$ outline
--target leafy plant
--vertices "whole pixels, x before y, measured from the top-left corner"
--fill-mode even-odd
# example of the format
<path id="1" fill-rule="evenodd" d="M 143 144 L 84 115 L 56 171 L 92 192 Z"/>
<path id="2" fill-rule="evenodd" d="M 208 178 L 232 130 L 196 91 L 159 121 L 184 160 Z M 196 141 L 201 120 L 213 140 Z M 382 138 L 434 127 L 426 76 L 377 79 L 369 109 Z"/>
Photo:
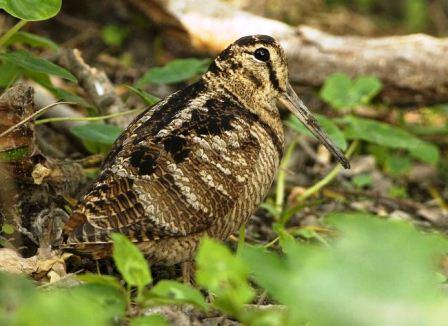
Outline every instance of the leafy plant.
<path id="1" fill-rule="evenodd" d="M 435 164 L 438 162 L 440 154 L 437 146 L 419 139 L 411 134 L 397 127 L 373 120 L 352 116 L 348 116 L 343 119 L 348 125 L 344 132 L 347 138 L 364 140 L 372 143 L 391 148 L 399 148 L 408 150 L 410 155 L 418 159 L 428 163 Z"/>
<path id="2" fill-rule="evenodd" d="M 206 71 L 210 62 L 209 58 L 201 60 L 193 58 L 188 58 L 186 59 L 176 59 L 171 61 L 163 67 L 157 67 L 149 69 L 136 83 L 135 86 L 139 88 L 145 85 L 153 83 L 158 84 L 166 84 L 175 83 L 188 80 Z"/>
<path id="3" fill-rule="evenodd" d="M 78 125 L 71 127 L 70 131 L 76 136 L 80 138 L 83 142 L 84 146 L 92 153 L 106 153 L 110 150 L 111 146 L 117 138 L 121 133 L 122 129 L 114 125 L 108 124 L 89 123 L 89 124 Z"/>
<path id="4" fill-rule="evenodd" d="M 284 242 L 283 247 L 286 257 L 282 258 L 259 248 L 246 248 L 242 253 L 257 282 L 271 294 L 275 299 L 288 306 L 291 317 L 290 324 L 305 323 L 310 322 L 314 325 L 439 325 L 446 321 L 445 312 L 448 307 L 448 298 L 441 291 L 437 273 L 438 269 L 436 262 L 448 248 L 448 240 L 439 236 L 424 234 L 404 222 L 381 220 L 370 215 L 361 213 L 328 215 L 328 220 L 338 231 L 340 236 L 331 243 L 331 247 L 303 245 L 292 241 Z"/>
<path id="5" fill-rule="evenodd" d="M 329 136 L 333 140 L 335 144 L 343 150 L 347 149 L 347 144 L 346 139 L 343 133 L 337 125 L 328 118 L 324 116 L 319 114 L 315 114 L 316 118 L 318 122 L 322 128 Z M 311 132 L 309 132 L 303 124 L 294 116 L 290 116 L 287 121 L 287 125 L 296 131 L 300 133 L 308 136 L 312 136 Z"/>
<path id="6" fill-rule="evenodd" d="M 62 0 L 0 0 L 0 9 L 4 10 L 11 15 L 22 20 L 29 21 L 36 21 L 45 20 L 54 17 L 61 10 Z"/>
<path id="7" fill-rule="evenodd" d="M 35 56 L 29 52 L 22 50 L 12 52 L 0 54 L 0 59 L 11 65 L 14 65 L 23 69 L 33 72 L 41 73 L 45 74 L 58 76 L 62 78 L 66 79 L 72 82 L 77 83 L 77 78 L 65 69 L 58 66 L 44 59 Z"/>
<path id="8" fill-rule="evenodd" d="M 375 76 L 361 76 L 351 81 L 347 75 L 339 73 L 336 73 L 329 76 L 326 80 L 323 87 L 320 92 L 321 98 L 335 108 L 340 109 L 352 109 L 362 104 L 366 104 L 370 102 L 370 100 L 380 92 L 382 88 L 381 82 Z"/>
<path id="9" fill-rule="evenodd" d="M 234 316 L 241 316 L 243 305 L 253 299 L 254 293 L 247 280 L 248 271 L 247 267 L 239 257 L 233 255 L 228 248 L 211 239 L 203 239 L 196 259 L 197 263 L 197 270 L 196 279 L 198 283 L 212 293 L 216 295 L 215 301 L 215 305 Z"/>

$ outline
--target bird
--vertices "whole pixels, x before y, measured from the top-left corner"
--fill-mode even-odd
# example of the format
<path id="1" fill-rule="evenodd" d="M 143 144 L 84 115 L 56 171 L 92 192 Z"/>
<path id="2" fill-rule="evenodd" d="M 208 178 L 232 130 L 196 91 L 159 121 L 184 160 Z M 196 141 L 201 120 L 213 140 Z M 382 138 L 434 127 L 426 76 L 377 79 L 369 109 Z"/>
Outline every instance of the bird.
<path id="1" fill-rule="evenodd" d="M 350 165 L 342 152 L 321 129 L 311 113 L 292 88 L 288 78 L 287 58 L 280 44 L 269 35 L 251 35 L 238 39 L 219 54 L 198 81 L 170 95 L 136 117 L 117 139 L 103 162 L 100 174 L 74 208 L 64 227 L 64 246 L 81 255 L 87 255 L 94 259 L 102 259 L 112 256 L 112 233 L 123 233 L 144 253 L 150 264 L 167 265 L 192 262 L 202 237 L 209 237 L 224 240 L 244 225 L 268 193 L 281 161 L 284 147 L 284 131 L 277 103 L 281 103 L 307 127 L 340 162 L 347 169 Z"/>

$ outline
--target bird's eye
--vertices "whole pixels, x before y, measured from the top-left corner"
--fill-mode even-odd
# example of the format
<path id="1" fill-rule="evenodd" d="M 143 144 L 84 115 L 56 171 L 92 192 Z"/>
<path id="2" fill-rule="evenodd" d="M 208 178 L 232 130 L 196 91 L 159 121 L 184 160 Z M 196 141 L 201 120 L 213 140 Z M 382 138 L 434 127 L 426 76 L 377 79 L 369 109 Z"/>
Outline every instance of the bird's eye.
<path id="1" fill-rule="evenodd" d="M 253 54 L 255 58 L 256 59 L 263 62 L 267 62 L 270 58 L 270 54 L 268 50 L 267 49 L 262 47 L 255 50 L 254 54 Z"/>

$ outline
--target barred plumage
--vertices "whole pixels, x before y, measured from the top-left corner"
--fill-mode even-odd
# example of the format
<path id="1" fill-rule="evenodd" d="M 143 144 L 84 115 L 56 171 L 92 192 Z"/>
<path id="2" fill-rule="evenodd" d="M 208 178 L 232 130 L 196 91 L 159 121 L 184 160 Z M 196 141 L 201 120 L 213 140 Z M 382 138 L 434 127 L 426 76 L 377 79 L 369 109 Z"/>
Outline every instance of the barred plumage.
<path id="1" fill-rule="evenodd" d="M 65 227 L 66 241 L 65 245 L 95 258 L 102 258 L 111 255 L 111 232 L 119 232 L 126 235 L 139 246 L 153 263 L 171 264 L 191 260 L 201 237 L 206 235 L 224 240 L 245 222 L 267 194 L 273 180 L 282 155 L 284 137 L 279 112 L 275 105 L 275 98 L 291 92 L 287 77 L 287 67 L 285 55 L 276 41 L 270 37 L 261 35 L 242 38 L 231 45 L 219 55 L 211 65 L 208 72 L 196 83 L 173 94 L 136 118 L 117 140 L 103 165 L 101 174 L 76 207 Z M 305 107 L 300 107 L 300 113 L 313 132 L 321 132 Z M 343 156 L 325 137 L 324 142 L 336 155 Z M 261 49 L 264 54 L 254 54 Z"/>

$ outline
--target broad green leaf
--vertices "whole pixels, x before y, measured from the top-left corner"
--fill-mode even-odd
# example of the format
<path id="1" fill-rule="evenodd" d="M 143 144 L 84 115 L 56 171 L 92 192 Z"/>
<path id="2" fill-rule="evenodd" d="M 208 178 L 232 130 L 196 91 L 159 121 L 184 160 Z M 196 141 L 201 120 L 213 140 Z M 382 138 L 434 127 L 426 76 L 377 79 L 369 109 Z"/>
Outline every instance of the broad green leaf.
<path id="1" fill-rule="evenodd" d="M 0 87 L 6 87 L 12 84 L 15 80 L 20 74 L 20 69 L 15 65 L 8 62 L 9 63 L 1 63 L 0 66 Z"/>
<path id="2" fill-rule="evenodd" d="M 320 95 L 322 99 L 337 109 L 352 108 L 360 105 L 369 103 L 371 99 L 379 93 L 382 87 L 381 82 L 374 76 L 361 76 L 352 81 L 346 74 L 336 73 L 329 76 L 326 80 L 322 89 L 321 90 Z"/>
<path id="3" fill-rule="evenodd" d="M 125 290 L 124 289 L 119 281 L 114 277 L 110 275 L 103 275 L 88 273 L 86 274 L 78 275 L 78 278 L 82 281 L 89 284 L 98 284 L 112 287 L 121 291 Z"/>
<path id="4" fill-rule="evenodd" d="M 122 131 L 122 129 L 114 125 L 106 124 L 102 124 L 91 123 L 87 124 L 79 125 L 71 127 L 70 131 L 76 136 L 82 140 L 84 145 L 90 152 L 94 154 L 103 153 L 103 154 L 107 153 L 110 149 L 115 140 L 118 138 Z"/>
<path id="5" fill-rule="evenodd" d="M 90 123 L 88 124 L 73 126 L 70 130 L 73 134 L 83 140 L 96 143 L 107 145 L 112 145 L 121 133 L 122 129 L 114 125 L 108 124 L 104 124 Z"/>
<path id="6" fill-rule="evenodd" d="M 323 115 L 315 114 L 316 119 L 322 128 L 339 148 L 346 151 L 347 143 L 345 137 L 341 130 L 337 126 L 337 125 Z M 314 137 L 308 130 L 296 117 L 291 115 L 287 121 L 287 125 L 299 133 Z"/>
<path id="7" fill-rule="evenodd" d="M 152 282 L 152 278 L 149 270 L 149 266 L 147 261 L 137 247 L 125 236 L 121 234 L 116 233 L 112 234 L 113 245 L 113 258 L 117 267 L 123 278 L 129 285 L 138 287 L 139 291 Z"/>
<path id="8" fill-rule="evenodd" d="M 140 97 L 143 101 L 143 102 L 149 106 L 152 106 L 161 100 L 157 97 L 138 88 L 131 86 L 128 85 L 127 88 Z"/>
<path id="9" fill-rule="evenodd" d="M 116 297 L 111 295 L 110 291 L 91 291 L 81 287 L 76 287 L 72 290 L 61 289 L 49 291 L 40 291 L 26 300 L 24 300 L 16 312 L 13 321 L 10 325 L 33 325 L 37 326 L 44 325 L 111 325 L 116 315 L 123 315 L 124 309 L 118 309 L 119 305 L 117 304 Z M 112 307 L 117 309 L 111 311 Z"/>
<path id="10" fill-rule="evenodd" d="M 34 21 L 45 20 L 55 16 L 59 12 L 61 8 L 62 0 L 0 0 L 0 9 L 4 9 L 8 13 L 13 16 L 20 19 L 30 21 Z"/>
<path id="11" fill-rule="evenodd" d="M 201 242 L 196 259 L 197 266 L 196 279 L 197 283 L 216 295 L 215 301 L 215 305 L 234 316 L 241 314 L 244 304 L 249 302 L 254 296 L 254 292 L 247 282 L 248 271 L 247 267 L 241 258 L 232 254 L 226 246 L 214 240 L 206 238 Z"/>
<path id="12" fill-rule="evenodd" d="M 206 311 L 207 307 L 205 300 L 200 291 L 187 285 L 173 281 L 169 280 L 162 280 L 153 287 L 145 296 L 147 302 L 161 303 L 176 304 L 192 304 Z"/>
<path id="13" fill-rule="evenodd" d="M 108 45 L 111 46 L 120 46 L 126 38 L 129 32 L 128 28 L 124 26 L 112 25 L 107 25 L 102 28 L 101 33 L 102 40 Z"/>
<path id="14" fill-rule="evenodd" d="M 409 156 L 405 155 L 400 155 L 392 154 L 387 157 L 387 158 L 384 166 L 385 170 L 393 176 L 398 176 L 402 175 L 406 173 L 410 170 L 411 166 L 411 160 Z"/>
<path id="15" fill-rule="evenodd" d="M 137 317 L 131 320 L 130 325 L 131 326 L 169 326 L 169 324 L 165 317 L 159 314 L 151 314 L 153 315 Z"/>
<path id="16" fill-rule="evenodd" d="M 110 284 L 90 283 L 92 284 L 87 284 L 70 288 L 65 291 L 69 297 L 73 297 L 73 302 L 76 302 L 76 298 L 80 297 L 83 298 L 87 298 L 87 304 L 96 305 L 101 307 L 103 316 L 104 315 L 111 321 L 124 318 L 126 313 L 127 293 L 121 288 L 112 287 Z"/>
<path id="17" fill-rule="evenodd" d="M 26 32 L 18 31 L 7 41 L 5 45 L 8 45 L 18 43 L 22 43 L 27 44 L 33 47 L 41 47 L 48 48 L 54 50 L 58 50 L 59 46 L 55 43 L 49 39 L 38 35 Z"/>
<path id="18" fill-rule="evenodd" d="M 435 164 L 439 161 L 439 151 L 437 146 L 419 139 L 406 131 L 397 127 L 381 122 L 373 120 L 351 116 L 348 116 L 343 119 L 349 124 L 345 131 L 346 138 L 366 140 L 365 141 L 392 148 L 400 148 L 408 150 L 411 155 L 416 158 L 428 163 Z"/>
<path id="19" fill-rule="evenodd" d="M 43 73 L 60 77 L 76 83 L 77 81 L 76 77 L 72 75 L 69 71 L 49 61 L 36 56 L 27 51 L 23 50 L 17 50 L 19 51 L 4 53 L 0 54 L 0 58 L 9 63 L 30 71 L 35 72 Z"/>
<path id="20" fill-rule="evenodd" d="M 179 82 L 183 81 L 188 80 L 196 76 L 205 72 L 210 64 L 210 60 L 208 59 L 201 60 L 192 58 L 186 59 L 176 59 L 170 62 L 166 65 L 162 67 L 151 68 L 136 82 L 136 86 L 139 87 L 149 84 L 153 83 L 160 84 L 167 84 Z"/>
<path id="21" fill-rule="evenodd" d="M 248 247 L 243 250 L 243 256 L 250 267 L 256 281 L 276 299 L 287 306 L 293 317 L 291 324 L 334 325 L 440 325 L 446 323 L 446 311 L 448 307 L 448 298 L 444 294 L 438 281 L 438 262 L 448 250 L 448 239 L 418 231 L 411 225 L 402 221 L 383 220 L 364 213 L 336 213 L 328 216 L 327 221 L 337 229 L 338 235 L 331 246 L 316 246 L 290 243 L 285 257 L 269 253 L 261 249 Z"/>

